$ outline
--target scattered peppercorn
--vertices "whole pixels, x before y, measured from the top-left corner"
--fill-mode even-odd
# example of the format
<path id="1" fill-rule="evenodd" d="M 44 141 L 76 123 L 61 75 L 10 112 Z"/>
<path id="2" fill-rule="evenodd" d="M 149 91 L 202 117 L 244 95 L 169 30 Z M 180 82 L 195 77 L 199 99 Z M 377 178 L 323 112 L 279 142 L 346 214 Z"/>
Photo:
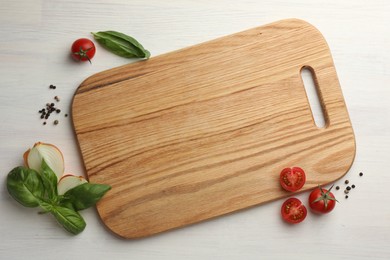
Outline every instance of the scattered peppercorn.
<path id="1" fill-rule="evenodd" d="M 363 173 L 361 172 L 360 171 L 359 176 L 363 176 Z"/>
<path id="2" fill-rule="evenodd" d="M 348 199 L 348 195 L 346 195 L 345 198 Z"/>
<path id="3" fill-rule="evenodd" d="M 354 184 L 350 187 L 355 188 L 356 186 Z"/>
<path id="4" fill-rule="evenodd" d="M 348 191 L 352 189 L 350 188 L 352 187 L 348 186 L 346 188 Z"/>
<path id="5" fill-rule="evenodd" d="M 341 188 L 338 186 L 336 186 L 336 190 L 339 190 Z"/>
<path id="6" fill-rule="evenodd" d="M 68 117 L 68 114 L 65 114 L 65 117 Z"/>
<path id="7" fill-rule="evenodd" d="M 350 192 L 348 190 L 344 190 L 344 193 L 347 194 Z"/>
<path id="8" fill-rule="evenodd" d="M 56 103 L 50 102 L 51 103 L 46 103 L 46 107 L 45 105 L 41 110 L 38 111 L 40 115 L 40 118 L 46 120 L 52 115 L 52 113 L 56 112 L 57 114 L 61 113 L 61 108 L 60 110 L 57 106 L 56 108 Z M 61 101 L 60 100 L 59 96 L 55 95 L 57 96 L 54 96 L 54 100 L 57 102 Z M 56 86 L 52 84 L 50 84 L 49 87 L 49 89 L 56 89 Z M 53 122 L 55 125 L 59 124 L 59 122 L 58 120 L 54 120 Z M 48 123 L 45 121 L 44 120 L 43 125 L 45 125 Z M 67 114 L 64 116 L 67 117 Z"/>
<path id="9" fill-rule="evenodd" d="M 348 184 L 349 182 L 349 180 L 345 180 L 345 184 Z"/>

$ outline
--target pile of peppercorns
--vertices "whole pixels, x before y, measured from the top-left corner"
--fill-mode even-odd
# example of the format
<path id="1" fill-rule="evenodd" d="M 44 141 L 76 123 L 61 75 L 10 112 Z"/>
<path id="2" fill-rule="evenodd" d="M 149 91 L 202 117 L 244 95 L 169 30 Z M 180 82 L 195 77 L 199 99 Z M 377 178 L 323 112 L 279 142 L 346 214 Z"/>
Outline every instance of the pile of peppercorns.
<path id="1" fill-rule="evenodd" d="M 348 193 L 349 194 L 351 190 L 356 188 L 356 185 L 354 184 L 353 183 L 350 187 L 349 185 L 349 181 L 348 179 L 344 181 L 344 184 L 347 185 L 344 190 L 345 195 L 346 193 L 345 198 L 348 199 L 349 197 Z M 360 177 L 363 176 L 363 172 L 360 172 L 359 175 Z M 340 186 L 336 186 L 336 190 L 340 190 Z"/>
<path id="2" fill-rule="evenodd" d="M 45 107 L 38 111 L 40 114 L 40 118 L 44 120 L 43 125 L 46 125 L 49 118 L 53 113 L 59 114 L 61 113 L 61 109 L 57 108 L 55 103 L 47 103 Z M 58 125 L 59 121 L 58 119 L 57 119 L 53 121 L 54 126 L 55 125 Z M 56 89 L 56 86 L 50 84 L 49 89 Z M 57 102 L 61 101 L 59 100 L 61 99 L 57 96 L 55 96 L 54 99 Z M 65 117 L 68 117 L 68 114 L 65 114 Z"/>

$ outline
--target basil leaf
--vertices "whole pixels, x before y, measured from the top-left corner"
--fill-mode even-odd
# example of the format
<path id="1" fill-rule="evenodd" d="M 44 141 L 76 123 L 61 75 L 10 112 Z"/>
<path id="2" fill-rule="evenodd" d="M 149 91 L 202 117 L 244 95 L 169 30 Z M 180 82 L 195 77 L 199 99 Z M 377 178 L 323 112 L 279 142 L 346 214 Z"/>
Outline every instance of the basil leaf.
<path id="1" fill-rule="evenodd" d="M 24 167 L 16 167 L 8 174 L 7 179 L 7 188 L 10 195 L 17 201 L 21 204 L 26 207 L 35 207 L 39 206 L 43 196 L 44 196 L 44 188 L 42 180 L 39 174 L 35 170 Z"/>
<path id="2" fill-rule="evenodd" d="M 150 52 L 145 49 L 137 40 L 132 37 L 119 32 L 113 31 L 101 31 L 103 32 L 92 33 L 95 39 L 103 46 L 110 51 L 119 56 L 127 58 L 146 58 L 146 59 L 150 57 Z"/>
<path id="3" fill-rule="evenodd" d="M 70 199 L 67 198 L 63 196 L 59 196 L 59 201 L 58 205 L 62 207 L 67 207 L 65 208 L 71 209 L 75 211 L 76 211 L 76 210 L 73 205 Z"/>
<path id="4" fill-rule="evenodd" d="M 81 233 L 85 228 L 86 227 L 86 223 L 82 217 L 79 213 L 71 209 L 63 207 L 57 206 L 56 206 L 52 208 L 51 212 L 58 222 L 69 232 L 76 235 L 77 234 Z"/>
<path id="5" fill-rule="evenodd" d="M 50 200 L 54 201 L 56 200 L 58 195 L 57 188 L 57 184 L 58 180 L 56 175 L 52 170 L 47 164 L 43 158 L 41 166 L 41 175 L 44 187 L 45 187 L 47 195 Z"/>
<path id="6" fill-rule="evenodd" d="M 60 203 L 62 205 L 66 205 L 67 203 L 71 203 L 74 209 L 78 211 L 88 208 L 96 204 L 104 195 L 107 191 L 111 189 L 111 186 L 103 184 L 98 184 L 84 183 L 73 188 L 69 190 L 64 194 L 63 199 Z"/>

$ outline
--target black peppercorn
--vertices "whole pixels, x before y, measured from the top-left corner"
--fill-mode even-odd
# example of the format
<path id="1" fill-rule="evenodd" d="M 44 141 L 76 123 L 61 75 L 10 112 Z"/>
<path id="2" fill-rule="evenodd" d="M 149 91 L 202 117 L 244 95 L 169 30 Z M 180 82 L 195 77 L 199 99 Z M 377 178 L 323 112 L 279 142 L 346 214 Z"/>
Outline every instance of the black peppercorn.
<path id="1" fill-rule="evenodd" d="M 336 186 L 336 190 L 339 190 L 341 188 L 338 186 Z"/>
<path id="2" fill-rule="evenodd" d="M 355 188 L 356 186 L 354 184 L 350 187 Z"/>
<path id="3" fill-rule="evenodd" d="M 352 187 L 348 186 L 346 188 L 348 191 L 352 189 L 350 188 Z"/>
<path id="4" fill-rule="evenodd" d="M 359 176 L 363 176 L 363 173 L 361 172 L 360 171 Z"/>
<path id="5" fill-rule="evenodd" d="M 348 184 L 349 182 L 349 180 L 345 180 L 345 184 Z"/>
<path id="6" fill-rule="evenodd" d="M 60 122 L 57 120 L 55 120 L 54 123 L 56 125 Z"/>

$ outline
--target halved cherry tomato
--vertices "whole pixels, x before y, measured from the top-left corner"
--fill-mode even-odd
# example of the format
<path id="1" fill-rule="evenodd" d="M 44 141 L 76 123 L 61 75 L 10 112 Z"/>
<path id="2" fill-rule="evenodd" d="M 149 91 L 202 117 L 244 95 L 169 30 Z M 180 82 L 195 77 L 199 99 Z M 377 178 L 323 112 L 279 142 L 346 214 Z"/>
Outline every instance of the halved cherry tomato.
<path id="1" fill-rule="evenodd" d="M 283 204 L 281 208 L 281 213 L 283 220 L 287 222 L 292 224 L 296 224 L 301 222 L 306 218 L 307 214 L 307 210 L 306 208 L 299 199 L 295 198 L 288 198 Z"/>
<path id="2" fill-rule="evenodd" d="M 333 187 L 333 186 L 328 190 L 324 189 L 320 187 L 319 187 L 315 189 L 310 193 L 309 200 L 309 205 L 312 211 L 323 214 L 328 213 L 334 209 L 337 199 L 336 201 L 335 197 L 331 191 Z"/>
<path id="3" fill-rule="evenodd" d="M 296 191 L 300 189 L 304 186 L 306 180 L 306 176 L 304 170 L 299 167 L 294 167 L 290 168 L 286 168 L 281 171 L 280 176 L 280 183 L 283 188 L 288 191 Z"/>
<path id="4" fill-rule="evenodd" d="M 94 43 L 90 40 L 86 38 L 80 38 L 73 43 L 71 49 L 72 57 L 77 60 L 83 61 L 87 61 L 88 60 L 91 64 L 91 59 L 94 57 L 96 50 Z"/>

